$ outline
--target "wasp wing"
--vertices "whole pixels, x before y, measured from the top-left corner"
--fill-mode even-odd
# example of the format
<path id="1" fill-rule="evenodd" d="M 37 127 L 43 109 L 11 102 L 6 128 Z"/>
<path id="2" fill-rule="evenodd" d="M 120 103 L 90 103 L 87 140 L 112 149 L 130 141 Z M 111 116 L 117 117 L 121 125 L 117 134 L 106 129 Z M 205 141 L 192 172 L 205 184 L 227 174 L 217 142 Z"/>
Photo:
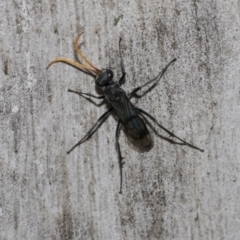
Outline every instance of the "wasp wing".
<path id="1" fill-rule="evenodd" d="M 150 134 L 148 130 L 144 121 L 137 112 L 133 104 L 131 103 L 129 98 L 127 97 L 125 92 L 121 89 L 118 90 L 121 90 L 117 93 L 115 92 L 114 98 L 110 99 L 108 98 L 109 103 L 111 104 L 114 109 L 115 112 L 124 126 L 133 143 L 138 146 L 145 149 L 146 150 L 150 149 L 152 146 L 152 142 Z"/>

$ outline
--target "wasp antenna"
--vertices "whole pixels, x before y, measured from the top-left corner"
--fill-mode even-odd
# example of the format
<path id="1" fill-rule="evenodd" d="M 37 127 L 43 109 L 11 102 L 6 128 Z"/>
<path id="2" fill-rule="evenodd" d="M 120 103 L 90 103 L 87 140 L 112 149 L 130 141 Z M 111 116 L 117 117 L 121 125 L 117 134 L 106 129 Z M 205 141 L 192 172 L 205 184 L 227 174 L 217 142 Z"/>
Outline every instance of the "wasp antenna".
<path id="1" fill-rule="evenodd" d="M 48 69 L 51 65 L 55 63 L 60 62 L 66 63 L 70 65 L 78 68 L 82 70 L 85 70 L 91 73 L 92 72 L 97 75 L 95 71 L 93 71 L 95 70 L 89 67 L 74 61 L 66 58 L 61 57 L 63 58 L 58 58 L 54 60 L 49 63 L 46 69 Z"/>
<path id="2" fill-rule="evenodd" d="M 92 71 L 97 75 L 102 71 L 100 70 L 93 65 L 83 54 L 78 46 L 78 42 L 80 37 L 83 33 L 82 31 L 77 37 L 74 42 L 74 47 L 78 55 L 92 68 L 94 69 Z"/>

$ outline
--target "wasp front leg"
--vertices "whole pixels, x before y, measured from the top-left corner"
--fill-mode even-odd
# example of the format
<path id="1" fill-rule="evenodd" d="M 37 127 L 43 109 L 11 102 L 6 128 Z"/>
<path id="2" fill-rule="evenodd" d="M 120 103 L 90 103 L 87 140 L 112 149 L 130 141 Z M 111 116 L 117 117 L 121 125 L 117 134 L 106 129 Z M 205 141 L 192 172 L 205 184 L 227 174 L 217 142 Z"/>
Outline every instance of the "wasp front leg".
<path id="1" fill-rule="evenodd" d="M 119 40 L 119 48 L 121 63 L 120 62 L 121 66 L 122 75 L 119 80 L 119 84 L 122 85 L 124 83 L 125 77 L 126 74 L 124 65 L 122 55 L 121 46 L 120 42 L 121 44 L 121 37 Z"/>
<path id="2" fill-rule="evenodd" d="M 130 93 L 130 97 L 135 97 L 133 96 L 140 98 L 153 88 L 156 86 L 166 71 L 171 64 L 176 61 L 176 58 L 173 59 L 173 60 L 169 62 L 165 68 L 154 78 L 150 80 L 141 86 L 138 87 L 131 91 L 133 92 Z M 141 95 L 135 94 L 144 87 L 152 83 L 153 83 L 152 86 L 149 87 L 148 90 Z"/>
<path id="3" fill-rule="evenodd" d="M 97 96 L 90 93 L 85 93 L 76 91 L 69 89 L 68 88 L 68 92 L 76 93 L 77 94 L 83 97 L 87 96 L 92 97 L 98 99 L 103 99 L 106 97 L 103 95 Z"/>

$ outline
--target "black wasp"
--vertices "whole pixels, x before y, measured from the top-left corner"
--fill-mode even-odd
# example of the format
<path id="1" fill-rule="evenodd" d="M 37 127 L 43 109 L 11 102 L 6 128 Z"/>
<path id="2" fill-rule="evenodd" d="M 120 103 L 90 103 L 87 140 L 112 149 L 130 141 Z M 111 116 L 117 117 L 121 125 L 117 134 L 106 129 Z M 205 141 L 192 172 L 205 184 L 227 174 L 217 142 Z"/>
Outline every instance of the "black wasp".
<path id="1" fill-rule="evenodd" d="M 189 143 L 178 137 L 173 133 L 158 123 L 156 119 L 143 110 L 134 106 L 130 100 L 133 97 L 142 97 L 136 93 L 148 84 L 150 90 L 155 87 L 167 69 L 177 59 L 173 59 L 155 78 L 136 88 L 127 95 L 124 90 L 120 87 L 124 82 L 126 73 L 124 67 L 120 45 L 121 39 L 119 41 L 120 60 L 122 75 L 118 81 L 114 80 L 114 75 L 111 69 L 98 70 L 83 54 L 77 44 L 82 33 L 80 33 L 74 42 L 74 47 L 78 55 L 86 63 L 78 62 L 64 58 L 58 58 L 50 62 L 47 68 L 48 68 L 53 64 L 57 62 L 63 62 L 71 65 L 94 77 L 96 86 L 101 89 L 104 95 L 96 96 L 90 93 L 77 92 L 69 89 L 68 91 L 79 95 L 83 97 L 91 97 L 99 99 L 106 99 L 111 106 L 111 108 L 104 113 L 82 139 L 78 142 L 67 152 L 68 154 L 76 147 L 83 143 L 90 138 L 92 134 L 96 131 L 100 124 L 102 124 L 113 111 L 119 119 L 116 130 L 116 140 L 120 171 L 120 194 L 122 191 L 122 176 L 123 158 L 121 154 L 119 142 L 119 137 L 122 125 L 123 125 L 128 135 L 135 145 L 145 150 L 149 150 L 152 146 L 152 142 L 150 134 L 145 123 L 147 117 L 155 123 L 172 137 L 177 139 L 181 142 L 176 142 L 169 138 L 158 135 L 171 143 L 182 145 L 186 145 L 202 152 L 205 151 Z"/>

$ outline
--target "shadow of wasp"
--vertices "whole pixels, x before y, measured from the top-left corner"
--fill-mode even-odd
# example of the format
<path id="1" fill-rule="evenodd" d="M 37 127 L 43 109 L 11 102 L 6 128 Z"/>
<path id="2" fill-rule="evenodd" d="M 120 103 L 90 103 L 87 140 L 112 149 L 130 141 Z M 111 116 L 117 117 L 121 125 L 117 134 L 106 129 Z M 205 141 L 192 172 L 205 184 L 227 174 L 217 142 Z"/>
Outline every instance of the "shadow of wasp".
<path id="1" fill-rule="evenodd" d="M 143 150 L 149 150 L 152 146 L 152 140 L 149 132 L 146 126 L 145 122 L 148 122 L 146 118 L 148 118 L 153 121 L 156 125 L 166 132 L 172 137 L 180 141 L 179 143 L 169 138 L 158 135 L 169 142 L 174 144 L 185 145 L 187 146 L 203 152 L 204 150 L 193 145 L 180 138 L 160 124 L 159 124 L 157 120 L 144 110 L 133 105 L 130 100 L 133 97 L 141 97 L 151 89 L 156 86 L 170 65 L 177 60 L 175 58 L 170 61 L 162 71 L 154 78 L 148 81 L 144 84 L 134 89 L 127 95 L 125 91 L 120 87 L 124 82 L 126 74 L 122 56 L 121 46 L 121 37 L 119 41 L 120 62 L 122 75 L 118 81 L 114 80 L 114 75 L 111 69 L 98 70 L 82 53 L 78 45 L 79 38 L 82 34 L 81 32 L 74 42 L 74 48 L 78 55 L 85 63 L 75 61 L 62 57 L 51 61 L 47 67 L 47 70 L 53 63 L 62 62 L 71 65 L 94 77 L 96 86 L 102 90 L 103 95 L 97 96 L 90 93 L 77 92 L 69 89 L 68 91 L 79 95 L 85 98 L 91 97 L 98 99 L 105 99 L 112 107 L 99 117 L 97 121 L 82 139 L 75 144 L 67 153 L 68 154 L 75 148 L 83 143 L 91 137 L 102 123 L 107 119 L 110 114 L 114 112 L 118 118 L 118 121 L 115 135 L 117 148 L 120 172 L 120 189 L 119 193 L 122 193 L 122 169 L 124 164 L 119 143 L 119 139 L 121 128 L 124 125 L 125 130 L 131 141 L 137 146 Z M 146 86 L 150 86 L 144 94 L 140 95 L 136 93 Z"/>

